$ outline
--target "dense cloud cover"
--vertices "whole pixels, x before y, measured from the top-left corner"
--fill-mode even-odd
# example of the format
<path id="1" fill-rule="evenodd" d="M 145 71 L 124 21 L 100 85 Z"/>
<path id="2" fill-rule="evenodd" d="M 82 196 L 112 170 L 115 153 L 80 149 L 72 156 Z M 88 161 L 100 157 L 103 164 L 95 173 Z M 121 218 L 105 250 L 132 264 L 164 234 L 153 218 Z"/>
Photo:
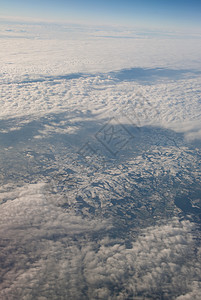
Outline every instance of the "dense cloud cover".
<path id="1" fill-rule="evenodd" d="M 154 38 L 148 37 L 146 32 L 129 31 L 123 28 L 116 29 L 110 28 L 106 29 L 82 27 L 48 25 L 20 24 L 15 25 L 2 23 L 1 32 L 2 72 L 0 89 L 1 91 L 1 118 L 6 119 L 18 116 L 28 118 L 28 122 L 38 117 L 51 113 L 58 113 L 62 111 L 73 111 L 77 109 L 83 112 L 90 110 L 92 114 L 98 115 L 102 118 L 126 111 L 129 116 L 140 114 L 141 125 L 143 125 L 143 115 L 148 124 L 157 125 L 185 132 L 189 140 L 200 139 L 200 39 L 193 35 L 187 38 L 184 34 L 173 33 L 169 34 L 163 32 Z M 149 112 L 148 121 L 145 112 L 146 108 L 145 102 L 142 112 L 138 102 L 139 98 L 151 102 L 152 108 L 148 107 Z"/>
<path id="2" fill-rule="evenodd" d="M 174 203 L 174 197 L 194 194 L 192 211 L 200 211 L 200 156 L 201 122 L 200 88 L 201 80 L 200 50 L 201 46 L 199 36 L 187 36 L 176 33 L 156 33 L 152 36 L 147 32 L 139 32 L 130 29 L 98 28 L 82 27 L 73 25 L 17 24 L 3 22 L 0 33 L 1 47 L 3 55 L 0 81 L 1 105 L 0 118 L 0 181 L 0 300 L 59 299 L 181 299 L 201 299 L 201 250 L 199 242 L 199 213 L 194 220 L 190 213 L 184 214 Z M 113 129 L 110 118 L 116 119 L 120 130 L 134 126 L 134 139 L 120 156 L 113 157 L 102 164 L 93 157 L 89 160 L 98 165 L 98 169 L 91 171 L 91 165 L 85 165 L 78 155 L 79 147 L 89 140 L 94 142 L 96 133 L 108 126 Z"/>
<path id="3" fill-rule="evenodd" d="M 195 226 L 188 221 L 180 221 L 175 218 L 162 225 L 158 225 L 144 229 L 132 243 L 131 247 L 126 248 L 123 240 L 116 240 L 108 237 L 108 233 L 112 226 L 109 222 L 98 219 L 94 220 L 83 219 L 78 216 L 68 214 L 49 200 L 45 193 L 45 184 L 38 184 L 16 189 L 9 194 L 2 193 L 2 198 L 13 198 L 1 206 L 1 222 L 0 226 L 1 244 L 1 252 L 0 256 L 1 264 L 1 299 L 81 299 L 122 299 L 142 295 L 156 297 L 163 296 L 167 298 L 177 295 L 186 294 L 185 298 L 181 297 L 177 299 L 189 299 L 193 295 L 198 300 L 201 276 L 200 249 L 195 252 L 196 244 L 194 237 Z"/>

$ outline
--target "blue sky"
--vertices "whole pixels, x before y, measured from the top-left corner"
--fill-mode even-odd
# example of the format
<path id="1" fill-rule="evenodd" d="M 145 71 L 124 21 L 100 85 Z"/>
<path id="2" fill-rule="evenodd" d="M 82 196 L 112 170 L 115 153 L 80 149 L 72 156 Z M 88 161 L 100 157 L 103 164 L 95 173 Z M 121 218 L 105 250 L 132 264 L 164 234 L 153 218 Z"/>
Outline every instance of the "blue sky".
<path id="1" fill-rule="evenodd" d="M 188 27 L 201 27 L 201 0 L 120 0 L 85 0 L 31 0 L 0 0 L 0 11 L 2 16 L 8 16 L 23 17 L 53 20 L 57 20 L 73 22 L 98 23 L 98 24 L 131 25 L 157 26 Z"/>

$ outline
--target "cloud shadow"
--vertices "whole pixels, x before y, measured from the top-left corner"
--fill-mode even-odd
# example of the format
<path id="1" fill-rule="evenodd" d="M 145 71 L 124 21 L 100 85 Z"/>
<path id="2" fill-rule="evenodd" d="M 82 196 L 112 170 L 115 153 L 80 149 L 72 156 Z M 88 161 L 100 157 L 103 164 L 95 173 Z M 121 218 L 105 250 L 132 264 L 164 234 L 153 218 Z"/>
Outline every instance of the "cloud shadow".
<path id="1" fill-rule="evenodd" d="M 193 70 L 189 69 L 185 69 L 177 70 L 179 69 L 158 68 L 132 68 L 128 69 L 124 69 L 117 71 L 109 73 L 112 77 L 119 81 L 135 81 L 141 83 L 147 84 L 154 83 L 160 80 L 177 80 L 186 78 L 190 78 L 201 75 L 201 71 Z"/>

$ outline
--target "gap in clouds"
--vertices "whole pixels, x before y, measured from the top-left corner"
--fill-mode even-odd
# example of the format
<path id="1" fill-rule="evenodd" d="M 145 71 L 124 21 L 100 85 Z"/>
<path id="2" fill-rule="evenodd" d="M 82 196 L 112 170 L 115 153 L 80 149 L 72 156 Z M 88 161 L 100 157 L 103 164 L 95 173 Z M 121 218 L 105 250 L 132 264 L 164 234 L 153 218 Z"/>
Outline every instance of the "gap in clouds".
<path id="1" fill-rule="evenodd" d="M 43 300 L 68 299 L 77 300 L 102 299 L 119 300 L 144 298 L 153 299 L 200 299 L 201 261 L 200 239 L 201 203 L 201 149 L 193 138 L 199 137 L 200 95 L 200 66 L 199 35 L 189 38 L 184 34 L 177 38 L 177 33 L 173 32 L 171 36 L 141 32 L 143 39 L 138 33 L 124 29 L 63 26 L 41 24 L 28 26 L 21 32 L 23 24 L 6 24 L 0 34 L 7 36 L 0 39 L 4 57 L 1 77 L 0 166 L 0 276 L 0 300 L 32 299 Z M 9 35 L 23 37 L 7 39 Z M 116 36 L 110 39 L 103 37 L 107 35 Z M 187 132 L 189 140 L 184 139 Z"/>
<path id="2" fill-rule="evenodd" d="M 33 121 L 27 124 L 21 124 L 21 128 L 13 131 L 13 126 L 20 121 L 14 119 L 3 122 L 8 131 L 7 133 L 1 133 L 1 149 L 0 153 L 2 174 L 3 174 L 2 182 L 22 184 L 24 181 L 28 183 L 47 182 L 51 191 L 60 198 L 58 203 L 64 210 L 77 212 L 83 216 L 102 214 L 106 217 L 117 215 L 121 222 L 139 224 L 146 214 L 148 224 L 156 219 L 158 215 L 166 217 L 175 214 L 174 197 L 183 190 L 180 196 L 184 198 L 195 189 L 199 190 L 198 186 L 199 178 L 195 174 L 200 172 L 199 154 L 193 146 L 184 140 L 183 134 L 154 126 L 142 126 L 138 128 L 135 124 L 131 125 L 120 123 L 116 123 L 112 125 L 115 132 L 121 132 L 121 138 L 125 139 L 125 129 L 129 132 L 128 143 L 114 155 L 115 144 L 109 149 L 95 137 L 108 123 L 107 119 L 97 121 L 90 111 L 84 112 L 76 110 L 70 114 L 68 112 L 57 114 L 51 114 Z M 90 153 L 87 158 L 81 149 L 88 143 L 96 153 Z M 187 211 L 193 215 L 189 218 L 199 223 L 199 213 L 189 210 L 187 205 Z M 195 184 L 193 188 L 190 180 L 194 180 Z M 69 127 L 77 129 L 69 131 Z M 11 125 L 12 131 L 8 132 Z M 164 193 L 168 190 L 167 196 Z"/>

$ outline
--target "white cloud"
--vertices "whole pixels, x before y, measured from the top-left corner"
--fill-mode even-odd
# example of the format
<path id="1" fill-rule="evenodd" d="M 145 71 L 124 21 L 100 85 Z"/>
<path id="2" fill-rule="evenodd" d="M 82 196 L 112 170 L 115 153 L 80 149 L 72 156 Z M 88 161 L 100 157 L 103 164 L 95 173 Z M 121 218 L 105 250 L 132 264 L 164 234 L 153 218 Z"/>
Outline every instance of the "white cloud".
<path id="1" fill-rule="evenodd" d="M 111 78 L 107 76 L 102 77 L 97 75 L 97 76 L 82 77 L 68 80 L 62 79 L 52 78 L 53 81 L 36 82 L 32 81 L 28 84 L 24 83 L 11 85 L 5 84 L 1 85 L 1 118 L 5 120 L 11 118 L 22 117 L 30 122 L 41 117 L 64 112 L 68 115 L 64 116 L 63 124 L 57 124 L 53 122 L 49 124 L 45 124 L 46 127 L 36 135 L 41 137 L 54 134 L 55 132 L 63 134 L 67 133 L 75 133 L 79 128 L 76 123 L 79 123 L 75 116 L 79 110 L 83 114 L 79 116 L 86 121 L 91 118 L 95 120 L 100 119 L 106 119 L 112 117 L 121 117 L 123 122 L 132 122 L 138 126 L 151 125 L 172 129 L 178 132 L 185 133 L 188 140 L 200 139 L 200 124 L 201 116 L 200 95 L 199 91 L 201 82 L 199 77 L 191 79 L 180 80 L 176 82 L 158 83 L 154 85 L 142 85 L 136 82 L 116 82 Z M 6 128 L 7 131 L 17 129 L 15 122 L 10 129 Z M 22 120 L 16 123 L 21 127 L 23 125 Z"/>
<path id="2" fill-rule="evenodd" d="M 192 281 L 191 286 L 192 291 L 189 292 L 176 298 L 178 300 L 192 300 L 192 299 L 196 300 L 200 300 L 201 298 L 201 283 L 198 281 Z"/>
<path id="3" fill-rule="evenodd" d="M 55 34 L 59 30 L 55 28 L 52 36 L 43 26 L 27 26 L 25 32 L 20 32 L 21 28 L 19 24 L 10 38 L 1 36 L 2 66 L 2 75 L 0 80 L 1 106 L 0 116 L 5 125 L 1 130 L 2 134 L 18 131 L 33 120 L 39 120 L 41 126 L 34 138 L 41 138 L 56 134 L 77 133 L 82 126 L 81 121 L 109 119 L 111 116 L 124 118 L 124 122 L 132 122 L 140 126 L 147 125 L 157 125 L 184 133 L 189 140 L 200 138 L 200 90 L 201 76 L 188 72 L 174 80 L 166 76 L 148 84 L 137 78 L 133 81 L 119 81 L 111 71 L 125 70 L 138 67 L 144 72 L 149 68 L 162 67 L 179 70 L 200 68 L 200 40 L 148 38 L 138 39 L 110 39 L 96 36 L 92 29 L 85 29 L 83 39 L 83 33 L 64 28 L 65 34 Z M 44 182 L 13 189 L 11 185 L 1 187 L 0 204 L 0 226 L 1 250 L 0 255 L 1 269 L 0 296 L 1 300 L 28 299 L 125 299 L 142 295 L 146 297 L 177 297 L 177 299 L 198 299 L 200 294 L 201 264 L 201 252 L 194 239 L 195 230 L 194 225 L 187 221 L 180 222 L 176 219 L 169 220 L 166 224 L 159 224 L 154 227 L 146 228 L 131 242 L 131 248 L 126 248 L 123 235 L 116 239 L 111 238 L 112 220 L 104 220 L 98 217 L 85 218 L 66 211 L 59 206 L 57 196 L 49 193 Z M 162 172 L 168 168 L 175 174 L 180 168 L 185 168 L 186 158 L 195 164 L 196 160 L 193 155 L 186 153 L 181 164 L 178 156 L 186 151 L 181 147 L 161 163 L 160 154 L 153 157 L 148 162 L 137 159 L 130 163 L 131 172 L 141 172 L 142 177 L 148 176 L 146 171 L 154 166 L 160 176 L 159 162 Z M 64 119 L 59 122 L 49 119 L 42 124 L 40 118 L 65 112 Z"/>
<path id="4" fill-rule="evenodd" d="M 22 36 L 32 32 L 36 39 L 13 39 L 1 38 L 2 64 L 1 91 L 1 118 L 6 119 L 10 117 L 22 116 L 30 118 L 63 111 L 89 110 L 103 118 L 119 113 L 123 110 L 130 116 L 139 114 L 141 123 L 158 124 L 168 128 L 174 128 L 178 131 L 186 132 L 186 127 L 188 123 L 192 126 L 191 132 L 187 132 L 187 137 L 194 138 L 200 138 L 200 126 L 195 131 L 195 127 L 200 121 L 200 73 L 195 74 L 193 70 L 200 68 L 200 39 L 179 39 L 163 39 L 159 38 L 127 39 L 122 43 L 122 39 L 107 39 L 95 36 L 96 32 L 90 28 L 79 28 L 56 26 L 51 25 L 51 27 L 40 25 L 24 24 L 25 33 L 21 32 Z M 114 82 L 112 78 L 116 74 L 109 72 L 121 70 L 125 76 L 126 69 L 132 70 L 132 68 L 139 68 L 129 73 L 134 74 L 134 82 Z M 140 94 L 151 103 L 152 108 L 144 103 L 141 107 L 137 104 L 139 100 L 137 94 Z M 146 81 L 139 81 L 143 73 L 150 80 L 152 85 L 146 85 Z M 22 24 L 15 24 L 10 30 L 22 31 Z M 159 82 L 151 82 L 157 74 Z M 165 69 L 157 72 L 157 67 Z M 147 110 L 150 114 L 147 120 Z M 167 77 L 163 75 L 167 72 Z"/>
<path id="5" fill-rule="evenodd" d="M 201 279 L 200 250 L 195 255 L 194 226 L 188 221 L 179 222 L 176 218 L 163 225 L 143 229 L 140 235 L 133 241 L 130 249 L 126 248 L 122 239 L 116 240 L 108 237 L 109 229 L 111 229 L 111 222 L 102 221 L 97 218 L 92 220 L 86 219 L 67 213 L 58 206 L 52 196 L 48 195 L 44 184 L 40 183 L 16 189 L 9 193 L 3 192 L 1 197 L 8 200 L 0 208 L 1 218 L 0 223 L 1 249 L 1 289 L 0 296 L 2 300 L 7 299 L 55 299 L 55 297 L 62 299 L 123 299 L 140 295 L 155 297 L 166 291 L 168 297 L 180 296 L 185 293 L 187 297 L 199 292 L 199 284 L 195 284 Z M 192 279 L 195 283 L 191 285 Z"/>

